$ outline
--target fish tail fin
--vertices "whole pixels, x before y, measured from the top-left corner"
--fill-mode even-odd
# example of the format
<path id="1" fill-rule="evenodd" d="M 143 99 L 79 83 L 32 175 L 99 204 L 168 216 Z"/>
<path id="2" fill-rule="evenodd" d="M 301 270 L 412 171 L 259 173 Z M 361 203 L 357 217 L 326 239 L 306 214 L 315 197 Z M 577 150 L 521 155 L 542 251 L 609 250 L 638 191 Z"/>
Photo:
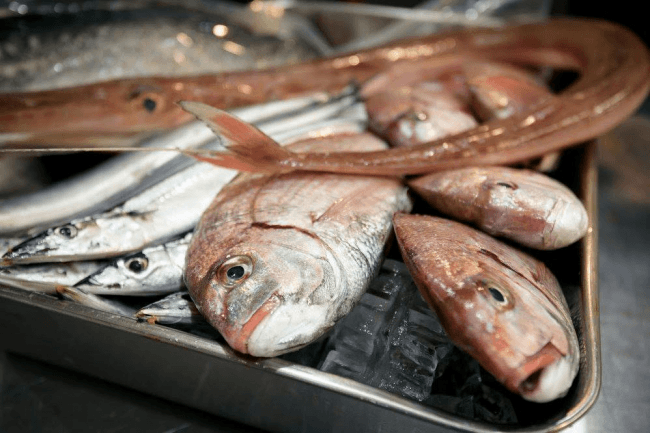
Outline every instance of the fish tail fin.
<path id="1" fill-rule="evenodd" d="M 228 142 L 223 144 L 229 152 L 216 152 L 203 156 L 192 151 L 184 152 L 191 155 L 200 160 L 218 165 L 243 171 L 285 171 L 290 168 L 289 163 L 295 154 L 283 148 L 271 138 L 255 127 L 223 111 L 202 103 L 190 101 L 182 101 L 178 104 L 184 109 L 205 123 L 215 133 L 226 138 Z"/>

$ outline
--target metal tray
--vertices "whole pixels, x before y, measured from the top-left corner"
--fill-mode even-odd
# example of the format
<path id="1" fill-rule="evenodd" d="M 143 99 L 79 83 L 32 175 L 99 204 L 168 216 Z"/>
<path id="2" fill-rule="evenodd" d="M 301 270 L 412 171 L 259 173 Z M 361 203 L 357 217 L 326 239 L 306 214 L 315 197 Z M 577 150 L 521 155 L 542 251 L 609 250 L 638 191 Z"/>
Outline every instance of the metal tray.
<path id="1" fill-rule="evenodd" d="M 500 426 L 471 421 L 347 379 L 279 359 L 257 359 L 240 356 L 218 342 L 176 330 L 102 312 L 40 294 L 0 287 L 0 343 L 9 351 L 97 377 L 266 430 L 303 432 L 452 431 L 557 431 L 573 423 L 587 412 L 598 396 L 601 380 L 598 291 L 597 282 L 597 175 L 594 141 L 565 153 L 559 177 L 575 190 L 584 202 L 590 217 L 588 235 L 578 244 L 542 257 L 556 274 L 565 289 L 581 344 L 581 365 L 579 375 L 568 395 L 555 402 L 535 406 L 530 419 L 522 419 L 520 426 Z"/>

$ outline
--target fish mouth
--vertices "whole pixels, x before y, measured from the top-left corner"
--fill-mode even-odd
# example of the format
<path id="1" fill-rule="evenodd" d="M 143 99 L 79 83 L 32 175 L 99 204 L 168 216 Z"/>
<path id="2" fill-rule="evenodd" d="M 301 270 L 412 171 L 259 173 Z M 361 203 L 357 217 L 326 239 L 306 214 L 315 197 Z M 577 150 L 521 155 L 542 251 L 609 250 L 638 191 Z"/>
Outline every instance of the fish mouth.
<path id="1" fill-rule="evenodd" d="M 329 323 L 326 306 L 286 302 L 282 297 L 274 293 L 256 312 L 241 329 L 239 332 L 227 332 L 225 337 L 231 347 L 240 352 L 259 357 L 273 357 L 296 350 L 311 343 L 328 330 L 334 323 Z"/>
<path id="2" fill-rule="evenodd" d="M 523 367 L 522 374 L 515 378 L 506 385 L 527 400 L 540 403 L 548 402 L 564 396 L 568 393 L 578 369 L 578 362 L 572 362 L 570 355 L 564 355 L 549 342 L 535 357 Z"/>

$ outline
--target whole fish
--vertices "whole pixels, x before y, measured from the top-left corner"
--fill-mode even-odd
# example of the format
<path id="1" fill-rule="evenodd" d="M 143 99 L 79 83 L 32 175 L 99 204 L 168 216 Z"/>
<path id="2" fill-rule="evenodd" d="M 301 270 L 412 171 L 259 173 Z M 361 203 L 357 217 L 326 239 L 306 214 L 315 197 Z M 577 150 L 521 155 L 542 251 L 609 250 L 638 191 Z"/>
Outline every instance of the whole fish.
<path id="1" fill-rule="evenodd" d="M 546 250 L 558 249 L 573 243 L 585 235 L 589 224 L 587 211 L 580 201 L 571 190 L 561 183 L 545 175 L 530 170 L 499 167 L 470 167 L 466 168 L 433 173 L 407 182 L 409 186 L 437 210 L 457 220 L 474 224 L 480 229 L 492 235 L 504 237 L 531 248 Z"/>
<path id="2" fill-rule="evenodd" d="M 399 213 L 394 218 L 396 236 L 405 262 L 424 298 L 435 311 L 449 337 L 457 346 L 471 355 L 490 373 L 510 390 L 531 401 L 546 402 L 565 396 L 578 372 L 580 355 L 577 336 L 573 327 L 568 306 L 557 280 L 543 263 L 476 230 L 457 222 L 434 217 Z"/>
<path id="3" fill-rule="evenodd" d="M 171 241 L 161 245 L 147 248 L 138 253 L 119 258 L 107 264 L 91 273 L 87 273 L 83 279 L 79 279 L 72 284 L 88 293 L 99 295 L 151 296 L 170 293 L 183 289 L 183 271 L 185 263 L 185 257 L 191 235 L 191 233 L 182 238 Z"/>
<path id="4" fill-rule="evenodd" d="M 353 307 L 380 266 L 383 251 L 391 233 L 391 219 L 394 211 L 410 209 L 411 204 L 404 187 L 398 179 L 328 174 L 295 173 L 282 175 L 241 175 L 222 190 L 201 218 L 187 253 L 185 276 L 186 285 L 200 312 L 224 337 L 230 346 L 239 352 L 268 357 L 296 350 L 318 338 Z M 385 148 L 385 143 L 370 134 L 362 134 L 326 137 L 292 144 L 292 148 L 300 151 L 363 150 Z"/>
<path id="5" fill-rule="evenodd" d="M 419 145 L 371 152 L 337 153 L 294 153 L 261 136 L 253 140 L 237 140 L 237 128 L 233 119 L 216 109 L 198 108 L 199 104 L 181 104 L 189 111 L 209 124 L 213 129 L 235 139 L 228 146 L 231 155 L 215 155 L 212 163 L 255 171 L 278 172 L 294 170 L 387 175 L 428 173 L 434 171 L 477 165 L 504 165 L 531 159 L 595 137 L 607 131 L 632 114 L 646 97 L 650 83 L 650 60 L 646 47 L 635 35 L 616 25 L 601 21 L 579 20 L 553 20 L 543 24 L 528 24 L 495 31 L 477 30 L 439 35 L 427 40 L 421 39 L 348 57 L 357 65 L 365 65 L 383 54 L 385 59 L 392 54 L 395 61 L 406 58 L 420 59 L 427 56 L 417 54 L 428 49 L 438 55 L 437 61 L 458 62 L 472 58 L 524 63 L 572 69 L 581 73 L 580 78 L 562 93 L 509 118 L 493 120 L 463 133 Z M 336 79 L 355 69 L 343 65 Z M 290 81 L 289 74 L 308 68 L 304 65 L 287 71 L 286 79 Z M 209 160 L 210 156 L 204 153 L 199 158 Z"/>
<path id="6" fill-rule="evenodd" d="M 0 92 L 37 91 L 89 84 L 108 80 L 156 75 L 172 77 L 242 70 L 253 70 L 294 63 L 317 57 L 318 53 L 304 42 L 296 38 L 281 39 L 268 35 L 257 34 L 235 23 L 228 15 L 195 11 L 179 6 L 167 6 L 122 10 L 80 10 L 75 13 L 31 14 L 0 19 Z"/>

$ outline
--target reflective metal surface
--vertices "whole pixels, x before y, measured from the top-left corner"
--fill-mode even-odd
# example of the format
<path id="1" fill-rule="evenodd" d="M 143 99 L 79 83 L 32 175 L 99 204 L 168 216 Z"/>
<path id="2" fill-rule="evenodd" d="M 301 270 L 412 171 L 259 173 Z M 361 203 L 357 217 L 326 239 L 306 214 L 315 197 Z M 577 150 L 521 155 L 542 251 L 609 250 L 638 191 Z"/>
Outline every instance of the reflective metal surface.
<path id="1" fill-rule="evenodd" d="M 0 340 L 10 351 L 113 382 L 211 413 L 271 431 L 474 431 L 497 431 L 500 427 L 466 420 L 383 391 L 362 385 L 350 380 L 277 359 L 259 360 L 240 356 L 213 340 L 93 310 L 38 294 L 0 288 Z M 580 244 L 548 257 L 553 262 L 548 264 L 563 284 L 574 313 L 582 350 L 582 364 L 578 379 L 568 396 L 560 401 L 535 407 L 535 413 L 516 430 L 535 431 L 555 431 L 579 419 L 595 401 L 600 386 L 599 319 L 596 265 L 597 219 L 595 215 L 596 172 L 594 158 L 594 145 L 590 144 L 568 156 L 562 176 L 567 184 L 582 185 L 579 192 L 591 214 L 592 230 Z M 573 169 L 580 160 L 583 164 L 579 171 Z"/>

